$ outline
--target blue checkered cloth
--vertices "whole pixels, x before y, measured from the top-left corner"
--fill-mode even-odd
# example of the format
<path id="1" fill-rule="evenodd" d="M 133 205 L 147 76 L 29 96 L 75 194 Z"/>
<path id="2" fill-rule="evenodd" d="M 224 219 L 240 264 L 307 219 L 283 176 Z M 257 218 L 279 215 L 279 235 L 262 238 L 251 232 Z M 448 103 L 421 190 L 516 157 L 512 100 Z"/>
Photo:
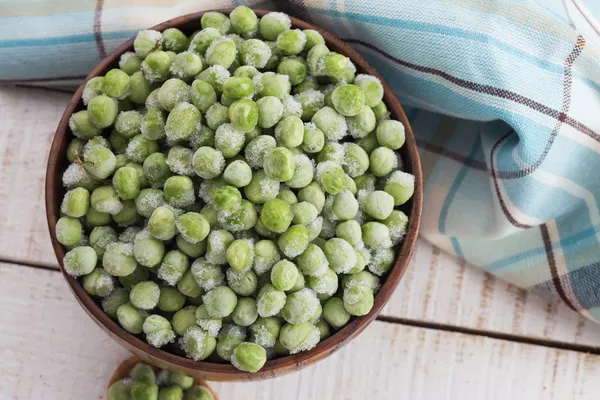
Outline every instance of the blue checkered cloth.
<path id="1" fill-rule="evenodd" d="M 596 174 L 600 169 L 600 28 L 591 15 L 600 11 L 598 1 L 590 0 L 584 5 L 581 0 L 407 0 L 385 1 L 343 0 L 243 1 L 255 8 L 277 9 L 321 26 L 354 46 L 383 75 L 407 110 L 420 147 L 425 181 L 425 200 L 421 235 L 432 243 L 518 286 L 532 288 L 558 298 L 588 317 L 600 321 L 600 180 Z M 144 5 L 138 1 L 0 1 L 0 79 L 50 85 L 79 82 L 101 58 L 139 30 L 169 18 L 198 10 L 240 5 L 239 1 L 163 0 Z"/>

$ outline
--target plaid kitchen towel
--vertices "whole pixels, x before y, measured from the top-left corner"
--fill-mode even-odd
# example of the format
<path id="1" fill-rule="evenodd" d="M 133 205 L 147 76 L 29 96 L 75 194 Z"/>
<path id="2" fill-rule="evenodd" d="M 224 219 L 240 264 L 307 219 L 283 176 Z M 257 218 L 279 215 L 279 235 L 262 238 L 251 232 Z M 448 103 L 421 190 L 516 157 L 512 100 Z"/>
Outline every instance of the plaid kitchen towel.
<path id="1" fill-rule="evenodd" d="M 65 85 L 79 81 L 108 53 L 139 30 L 188 12 L 246 4 L 258 8 L 278 9 L 325 28 L 357 48 L 384 77 L 407 109 L 420 148 L 426 185 L 422 235 L 436 245 L 496 275 L 524 288 L 533 288 L 556 297 L 588 317 L 600 321 L 600 148 L 600 29 L 592 17 L 592 11 L 600 12 L 597 0 L 583 4 L 581 0 L 373 0 L 218 1 L 198 0 L 88 0 L 0 0 L 0 80 Z"/>

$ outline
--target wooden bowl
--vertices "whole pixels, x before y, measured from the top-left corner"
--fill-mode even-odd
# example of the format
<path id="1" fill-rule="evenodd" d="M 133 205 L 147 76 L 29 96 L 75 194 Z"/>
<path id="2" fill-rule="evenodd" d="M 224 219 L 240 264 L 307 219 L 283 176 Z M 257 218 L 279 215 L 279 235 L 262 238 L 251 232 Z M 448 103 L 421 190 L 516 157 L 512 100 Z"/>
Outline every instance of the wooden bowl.
<path id="1" fill-rule="evenodd" d="M 125 360 L 120 363 L 113 373 L 110 379 L 107 387 L 107 391 L 113 383 L 121 379 L 129 377 L 130 372 L 137 363 L 144 362 L 135 356 L 133 356 Z M 197 377 L 194 377 L 194 385 L 198 385 L 202 386 L 206 388 L 210 391 L 214 398 L 214 400 L 219 400 L 216 394 L 207 382 Z M 153 366 L 155 373 L 158 373 L 160 369 Z M 107 392 L 107 394 L 107 400 L 109 397 Z"/>
<path id="2" fill-rule="evenodd" d="M 376 296 L 372 310 L 365 316 L 355 319 L 342 329 L 309 351 L 268 361 L 258 373 L 245 373 L 228 364 L 217 364 L 204 361 L 198 362 L 152 347 L 140 338 L 127 332 L 115 321 L 105 314 L 95 300 L 86 293 L 80 283 L 65 272 L 62 262 L 65 252 L 63 247 L 56 239 L 55 226 L 60 216 L 59 208 L 65 191 L 60 178 L 68 163 L 65 156 L 68 143 L 73 137 L 68 127 L 68 121 L 71 114 L 83 108 L 81 97 L 84 85 L 80 86 L 70 101 L 59 123 L 50 152 L 47 169 L 45 198 L 48 224 L 54 250 L 64 277 L 79 303 L 98 325 L 114 339 L 145 362 L 166 369 L 175 369 L 203 379 L 221 381 L 252 381 L 271 378 L 299 370 L 330 355 L 365 329 L 368 324 L 376 317 L 390 297 L 407 268 L 417 237 L 421 213 L 423 189 L 421 169 L 418 151 L 412 131 L 403 109 L 389 87 L 377 72 L 356 51 L 333 35 L 299 19 L 291 18 L 293 27 L 301 29 L 315 29 L 321 33 L 330 49 L 349 57 L 355 65 L 359 73 L 365 73 L 378 77 L 381 81 L 385 91 L 384 100 L 392 117 L 402 122 L 406 129 L 406 142 L 400 151 L 405 162 L 405 170 L 415 176 L 415 190 L 412 199 L 401 207 L 409 217 L 409 224 L 395 263 Z M 176 26 L 185 33 L 190 34 L 198 28 L 200 19 L 204 12 L 198 12 L 169 20 L 150 28 L 160 31 Z M 109 69 L 117 67 L 120 55 L 127 51 L 132 51 L 134 38 L 131 38 L 109 55 L 88 75 L 87 80 L 106 73 Z M 270 11 L 254 10 L 259 17 Z M 230 10 L 216 10 L 229 15 Z"/>

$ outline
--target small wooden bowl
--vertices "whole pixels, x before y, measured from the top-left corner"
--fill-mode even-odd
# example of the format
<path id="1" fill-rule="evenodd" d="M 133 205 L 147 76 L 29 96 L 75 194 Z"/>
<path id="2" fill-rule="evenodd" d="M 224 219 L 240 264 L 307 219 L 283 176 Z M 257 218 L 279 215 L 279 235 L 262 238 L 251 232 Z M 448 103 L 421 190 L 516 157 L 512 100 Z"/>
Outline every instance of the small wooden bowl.
<path id="1" fill-rule="evenodd" d="M 137 363 L 144 362 L 135 356 L 133 356 L 125 360 L 120 363 L 113 373 L 108 384 L 107 388 L 107 392 L 112 384 L 121 379 L 129 377 L 130 372 Z M 194 377 L 194 385 L 198 385 L 202 386 L 206 388 L 210 391 L 213 396 L 215 400 L 218 400 L 218 396 L 216 394 L 207 382 L 197 377 Z M 152 366 L 156 373 L 158 373 L 160 369 Z M 107 400 L 108 398 L 108 392 L 107 394 Z"/>
<path id="2" fill-rule="evenodd" d="M 166 369 L 180 370 L 191 376 L 218 381 L 253 381 L 275 377 L 301 369 L 330 355 L 365 329 L 370 322 L 374 320 L 390 297 L 407 268 L 417 237 L 421 213 L 423 189 L 420 161 L 415 139 L 404 111 L 390 88 L 376 71 L 356 51 L 333 35 L 299 19 L 291 18 L 293 28 L 314 29 L 321 33 L 330 49 L 349 57 L 355 65 L 358 73 L 364 73 L 379 77 L 385 90 L 384 100 L 392 117 L 402 122 L 405 127 L 406 141 L 400 152 L 405 162 L 405 170 L 415 176 L 415 189 L 413 198 L 401 207 L 410 219 L 405 237 L 400 246 L 395 263 L 376 296 L 372 310 L 367 315 L 355 319 L 342 329 L 309 351 L 268 361 L 258 373 L 246 373 L 230 365 L 202 361 L 198 362 L 151 346 L 138 337 L 126 332 L 119 324 L 104 313 L 96 301 L 86 293 L 80 283 L 65 272 L 62 262 L 65 252 L 63 247 L 56 239 L 55 226 L 60 216 L 59 208 L 65 191 L 60 177 L 68 165 L 65 154 L 69 142 L 73 137 L 68 126 L 69 117 L 75 112 L 84 108 L 81 99 L 84 83 L 76 92 L 70 101 L 58 126 L 50 152 L 46 175 L 45 198 L 48 225 L 53 247 L 63 274 L 77 300 L 95 322 L 114 339 L 145 362 Z M 188 35 L 198 29 L 200 19 L 205 12 L 198 12 L 169 20 L 150 28 L 161 32 L 168 28 L 176 27 Z M 109 69 L 118 67 L 119 58 L 125 51 L 133 51 L 133 37 L 109 55 L 88 75 L 87 80 L 106 73 Z M 254 10 L 259 17 L 270 11 Z M 228 15 L 231 9 L 217 10 Z"/>

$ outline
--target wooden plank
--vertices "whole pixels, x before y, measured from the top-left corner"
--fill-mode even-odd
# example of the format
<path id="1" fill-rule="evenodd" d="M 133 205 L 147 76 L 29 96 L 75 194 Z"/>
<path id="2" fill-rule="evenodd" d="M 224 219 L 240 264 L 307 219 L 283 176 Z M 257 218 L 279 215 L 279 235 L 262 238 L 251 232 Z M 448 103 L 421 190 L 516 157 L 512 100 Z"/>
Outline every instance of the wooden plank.
<path id="1" fill-rule="evenodd" d="M 492 332 L 574 343 L 600 347 L 600 326 L 582 317 L 563 306 L 545 301 L 537 296 L 497 279 L 443 252 L 422 239 L 418 241 L 411 264 L 394 295 L 382 313 L 386 317 Z M 0 259 L 57 268 L 57 264 L 51 248 L 46 227 L 43 186 L 46 159 L 52 136 L 69 95 L 44 90 L 20 88 L 0 88 L 0 107 L 5 121 L 0 126 L 0 148 L 5 149 L 0 155 L 0 202 L 7 210 L 5 218 L 0 218 Z"/>
<path id="2" fill-rule="evenodd" d="M 37 89 L 0 87 L 0 112 L 3 118 L 0 126 L 0 203 L 3 207 L 0 222 L 0 257 L 10 260 L 48 266 L 56 267 L 56 263 L 50 243 L 45 216 L 44 197 L 44 188 L 45 174 L 48 152 L 57 124 L 70 97 L 69 94 Z"/>
<path id="3" fill-rule="evenodd" d="M 530 399 L 583 399 L 600 390 L 600 384 L 596 378 L 600 368 L 600 356 L 482 337 L 380 322 L 376 321 L 359 337 L 328 359 L 294 374 L 259 383 L 213 383 L 221 399 L 362 399 L 366 398 L 389 399 L 447 399 L 458 398 L 495 399 L 525 398 Z M 114 369 L 128 354 L 99 329 L 84 313 L 72 298 L 62 277 L 57 272 L 0 263 L 0 282 L 4 282 L 0 308 L 0 342 L 4 344 L 0 357 L 0 398 L 15 399 L 102 399 L 106 383 Z"/>

